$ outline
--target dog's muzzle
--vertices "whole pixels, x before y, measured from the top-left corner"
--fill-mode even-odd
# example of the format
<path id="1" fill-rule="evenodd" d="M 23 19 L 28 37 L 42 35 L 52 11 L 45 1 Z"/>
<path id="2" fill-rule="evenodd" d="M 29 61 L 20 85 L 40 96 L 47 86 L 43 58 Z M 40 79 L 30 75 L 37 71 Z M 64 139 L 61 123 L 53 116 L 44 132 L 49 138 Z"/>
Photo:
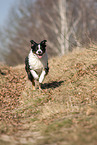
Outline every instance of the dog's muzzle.
<path id="1" fill-rule="evenodd" d="M 38 57 L 38 58 L 42 58 L 43 54 L 43 52 L 41 51 L 37 51 L 37 53 L 36 53 Z"/>

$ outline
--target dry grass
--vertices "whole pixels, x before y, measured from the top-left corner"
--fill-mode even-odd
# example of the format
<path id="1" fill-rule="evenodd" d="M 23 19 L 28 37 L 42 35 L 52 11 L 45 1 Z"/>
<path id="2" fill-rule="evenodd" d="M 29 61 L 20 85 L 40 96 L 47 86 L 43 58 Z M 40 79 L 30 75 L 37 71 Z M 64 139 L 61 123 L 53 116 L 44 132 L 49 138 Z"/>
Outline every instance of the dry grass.
<path id="1" fill-rule="evenodd" d="M 24 70 L 24 66 L 20 66 L 13 68 L 4 75 L 2 76 L 0 80 L 4 88 L 1 89 L 1 95 L 3 94 L 2 98 L 1 123 L 1 135 L 0 139 L 2 144 L 5 142 L 11 142 L 10 138 L 13 138 L 12 143 L 21 144 L 40 144 L 38 145 L 48 144 L 77 145 L 84 145 L 88 144 L 92 145 L 96 145 L 97 141 L 97 47 L 90 49 L 84 49 L 79 51 L 75 51 L 70 53 L 66 56 L 60 57 L 56 57 L 49 60 L 50 71 L 44 82 L 43 87 L 44 88 L 42 92 L 40 90 L 32 91 L 30 82 L 26 81 L 26 74 Z M 7 95 L 10 94 L 11 99 L 11 91 L 14 92 L 13 99 L 13 103 L 15 100 L 15 104 L 12 104 L 12 100 L 8 99 L 10 104 L 11 102 L 11 107 L 6 106 Z M 10 89 L 10 93 L 8 93 L 8 90 L 11 84 L 12 88 L 16 83 L 16 90 L 14 90 Z M 10 77 L 14 78 L 14 82 L 12 81 L 10 85 Z M 7 87 L 7 93 L 4 95 L 4 90 L 5 92 Z M 5 86 L 7 80 L 8 82 L 7 86 Z M 15 91 L 19 91 L 16 95 Z M 10 136 L 4 136 L 5 134 Z"/>

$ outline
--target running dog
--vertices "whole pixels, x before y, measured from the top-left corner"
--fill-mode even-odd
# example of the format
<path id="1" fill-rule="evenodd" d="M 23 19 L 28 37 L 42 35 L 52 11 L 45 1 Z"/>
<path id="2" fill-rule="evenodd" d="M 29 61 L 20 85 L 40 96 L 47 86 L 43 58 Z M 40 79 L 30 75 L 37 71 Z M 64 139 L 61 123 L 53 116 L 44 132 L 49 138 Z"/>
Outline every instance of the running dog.
<path id="1" fill-rule="evenodd" d="M 37 43 L 33 40 L 29 41 L 31 42 L 31 49 L 29 54 L 25 59 L 25 69 L 27 73 L 28 77 L 28 78 L 32 83 L 33 90 L 35 90 L 35 80 L 38 80 L 39 82 L 39 89 L 42 89 L 42 83 L 45 77 L 48 73 L 49 69 L 48 64 L 48 58 L 46 50 L 46 44 L 47 40 L 44 40 L 39 43 Z"/>

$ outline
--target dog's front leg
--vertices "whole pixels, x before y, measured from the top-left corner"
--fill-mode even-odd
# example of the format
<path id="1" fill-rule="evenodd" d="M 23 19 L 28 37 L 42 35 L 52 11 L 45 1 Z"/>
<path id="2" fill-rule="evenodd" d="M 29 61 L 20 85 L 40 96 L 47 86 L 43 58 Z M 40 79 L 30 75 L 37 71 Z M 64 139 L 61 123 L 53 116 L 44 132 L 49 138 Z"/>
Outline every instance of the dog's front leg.
<path id="1" fill-rule="evenodd" d="M 38 80 L 38 78 L 39 78 L 37 74 L 34 70 L 30 70 L 31 73 L 33 77 L 32 82 L 32 87 L 34 91 L 35 89 L 35 84 L 34 80 Z"/>
<path id="2" fill-rule="evenodd" d="M 43 70 L 39 78 L 39 89 L 41 89 L 41 85 L 45 77 L 46 73 L 44 69 Z"/>
<path id="3" fill-rule="evenodd" d="M 32 75 L 36 81 L 37 79 L 38 81 L 38 77 L 39 78 L 37 73 L 33 70 L 30 70 Z"/>

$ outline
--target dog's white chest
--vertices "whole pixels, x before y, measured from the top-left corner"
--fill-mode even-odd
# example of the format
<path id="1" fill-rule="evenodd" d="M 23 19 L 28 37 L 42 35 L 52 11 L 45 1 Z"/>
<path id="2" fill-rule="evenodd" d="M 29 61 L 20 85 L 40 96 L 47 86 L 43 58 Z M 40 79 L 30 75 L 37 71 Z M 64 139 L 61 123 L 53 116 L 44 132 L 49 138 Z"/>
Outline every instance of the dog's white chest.
<path id="1" fill-rule="evenodd" d="M 48 67 L 47 66 L 48 58 L 47 59 L 47 54 L 46 52 L 40 60 L 36 55 L 31 52 L 33 51 L 30 51 L 29 56 L 29 61 L 30 69 L 34 70 L 38 71 L 36 70 L 40 71 L 44 68 Z"/>

